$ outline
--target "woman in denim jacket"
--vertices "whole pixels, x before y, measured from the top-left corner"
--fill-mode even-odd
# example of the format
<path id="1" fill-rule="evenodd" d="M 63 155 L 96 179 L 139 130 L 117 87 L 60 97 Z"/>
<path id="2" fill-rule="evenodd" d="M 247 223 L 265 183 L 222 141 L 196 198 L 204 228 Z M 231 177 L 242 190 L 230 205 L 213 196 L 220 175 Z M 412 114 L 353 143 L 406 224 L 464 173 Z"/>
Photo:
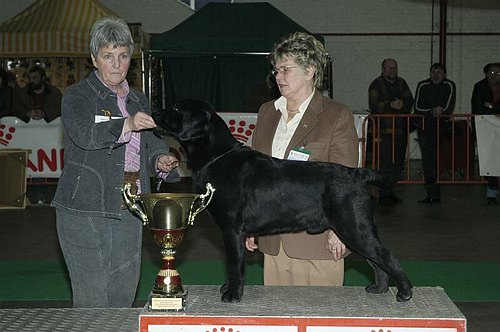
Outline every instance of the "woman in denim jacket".
<path id="1" fill-rule="evenodd" d="M 151 116 L 148 101 L 143 93 L 130 89 L 126 79 L 134 44 L 129 28 L 123 19 L 109 17 L 98 20 L 92 28 L 90 46 L 93 63 L 97 69 L 84 80 L 70 87 L 62 99 L 62 120 L 64 128 L 65 163 L 52 204 L 56 209 L 58 237 L 71 280 L 74 307 L 130 307 L 134 300 L 140 274 L 142 238 L 142 222 L 123 206 L 121 191 L 125 182 L 131 183 L 134 192 L 150 193 L 150 176 L 158 174 L 171 183 L 179 178 L 177 171 L 178 161 L 169 151 L 167 144 L 149 129 L 157 127 Z"/>

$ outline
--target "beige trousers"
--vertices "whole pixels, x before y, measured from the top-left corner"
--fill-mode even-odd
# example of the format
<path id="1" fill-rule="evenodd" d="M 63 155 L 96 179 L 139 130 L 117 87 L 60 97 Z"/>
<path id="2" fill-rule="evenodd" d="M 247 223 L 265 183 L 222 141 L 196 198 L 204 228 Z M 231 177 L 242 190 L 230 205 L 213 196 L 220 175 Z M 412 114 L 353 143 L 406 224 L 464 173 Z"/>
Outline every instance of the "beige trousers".
<path id="1" fill-rule="evenodd" d="M 280 245 L 279 255 L 275 256 L 264 254 L 264 285 L 271 286 L 342 286 L 344 278 L 344 260 L 337 261 L 331 260 L 312 260 L 296 259 L 288 257 Z"/>

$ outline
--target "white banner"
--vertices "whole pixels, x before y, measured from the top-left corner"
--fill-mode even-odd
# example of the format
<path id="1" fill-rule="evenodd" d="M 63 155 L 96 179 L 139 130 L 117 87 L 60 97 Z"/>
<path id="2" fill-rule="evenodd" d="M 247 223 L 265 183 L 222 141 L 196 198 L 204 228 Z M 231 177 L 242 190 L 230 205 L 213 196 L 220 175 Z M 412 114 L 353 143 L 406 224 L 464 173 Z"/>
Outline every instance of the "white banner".
<path id="1" fill-rule="evenodd" d="M 226 329 L 220 326 L 202 325 L 148 325 L 148 332 L 192 332 L 223 331 L 254 332 L 298 332 L 298 326 L 282 326 L 260 325 L 237 325 L 231 326 Z"/>
<path id="2" fill-rule="evenodd" d="M 285 325 L 281 326 L 271 325 L 232 325 L 227 327 L 226 329 L 219 326 L 203 325 L 148 325 L 148 332 L 179 332 L 177 331 L 187 332 L 225 331 L 254 332 L 296 332 L 299 330 L 298 326 L 289 326 Z M 457 328 L 439 328 L 399 327 L 377 326 L 356 326 L 352 327 L 340 326 L 306 326 L 306 332 L 374 332 L 372 331 L 393 332 L 457 332 Z"/>
<path id="3" fill-rule="evenodd" d="M 363 146 L 362 145 L 361 139 L 363 136 L 363 131 L 367 132 L 367 126 L 368 122 L 363 122 L 368 115 L 367 111 L 362 113 L 354 113 L 354 123 L 357 134 L 359 141 L 360 139 L 359 144 L 358 149 L 359 147 L 358 167 L 362 167 Z"/>
<path id="4" fill-rule="evenodd" d="M 32 150 L 31 151 L 27 165 L 27 177 L 50 178 L 59 178 L 63 165 L 63 151 L 62 142 L 63 132 L 61 120 L 62 119 L 58 118 L 48 123 L 44 120 L 30 120 L 27 124 L 16 117 L 4 117 L 0 119 L 0 148 L 7 149 L 11 148 Z"/>
<path id="5" fill-rule="evenodd" d="M 27 176 L 35 178 L 58 178 L 64 165 L 63 159 L 64 155 L 64 150 L 62 144 L 63 131 L 61 119 L 58 118 L 48 123 L 44 120 L 31 120 L 27 124 L 15 117 L 4 117 L 0 119 L 0 149 L 26 149 L 31 150 L 27 167 Z M 257 113 L 219 113 L 228 126 L 234 137 L 248 146 L 251 146 L 253 133 L 256 126 Z M 185 157 L 179 152 L 179 144 L 174 140 L 170 138 L 166 138 L 167 143 L 180 160 L 179 173 L 183 177 L 192 175 L 190 171 L 187 167 Z M 368 114 L 354 114 L 354 120 L 357 133 L 359 138 L 362 138 L 362 123 Z M 360 143 L 359 158 L 361 164 L 362 149 Z"/>
<path id="6" fill-rule="evenodd" d="M 331 326 L 325 327 L 308 327 L 306 328 L 306 332 L 372 332 L 376 331 L 385 332 L 457 332 L 457 328 L 438 328 L 434 327 L 430 328 L 408 327 L 407 328 L 403 327 L 373 326 L 361 327 L 362 326 L 352 327 L 344 327 L 340 326 L 336 327 Z"/>
<path id="7" fill-rule="evenodd" d="M 475 121 L 479 163 L 480 173 L 481 176 L 500 176 L 500 116 L 494 115 L 483 115 L 481 116 L 476 116 Z"/>
<path id="8" fill-rule="evenodd" d="M 235 138 L 246 145 L 251 146 L 253 134 L 256 127 L 257 113 L 231 113 L 218 113 L 228 126 L 229 129 Z M 179 152 L 180 144 L 172 138 L 166 137 L 165 139 L 171 150 L 176 155 L 180 162 L 178 170 L 181 177 L 187 177 L 191 176 L 191 172 L 188 168 L 186 158 Z"/>

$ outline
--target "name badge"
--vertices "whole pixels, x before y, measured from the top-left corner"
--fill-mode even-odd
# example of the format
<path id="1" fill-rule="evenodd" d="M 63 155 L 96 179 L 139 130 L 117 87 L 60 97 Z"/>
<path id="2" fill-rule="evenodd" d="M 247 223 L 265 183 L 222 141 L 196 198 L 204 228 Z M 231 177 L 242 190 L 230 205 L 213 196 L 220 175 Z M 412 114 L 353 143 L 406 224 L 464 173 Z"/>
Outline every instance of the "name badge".
<path id="1" fill-rule="evenodd" d="M 98 123 L 105 122 L 109 121 L 113 119 L 120 119 L 123 117 L 116 116 L 112 116 L 112 117 L 100 115 L 95 115 L 95 123 Z"/>
<path id="2" fill-rule="evenodd" d="M 311 152 L 312 151 L 307 150 L 303 147 L 299 147 L 301 148 L 294 148 L 291 150 L 289 155 L 287 159 L 288 160 L 302 161 L 306 161 L 309 159 Z"/>

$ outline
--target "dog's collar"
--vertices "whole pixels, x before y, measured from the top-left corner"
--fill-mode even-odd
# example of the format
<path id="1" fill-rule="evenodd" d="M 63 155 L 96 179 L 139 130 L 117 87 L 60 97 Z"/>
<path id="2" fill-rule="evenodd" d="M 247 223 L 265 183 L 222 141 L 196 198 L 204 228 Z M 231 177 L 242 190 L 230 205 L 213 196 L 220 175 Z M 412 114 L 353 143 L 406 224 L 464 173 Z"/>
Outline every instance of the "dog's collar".
<path id="1" fill-rule="evenodd" d="M 241 148 L 245 146 L 243 143 L 239 142 L 238 143 L 238 144 L 234 146 L 234 147 L 227 151 L 216 157 L 210 161 L 204 166 L 202 167 L 206 168 L 217 161 L 218 160 L 230 153 L 237 149 Z"/>

